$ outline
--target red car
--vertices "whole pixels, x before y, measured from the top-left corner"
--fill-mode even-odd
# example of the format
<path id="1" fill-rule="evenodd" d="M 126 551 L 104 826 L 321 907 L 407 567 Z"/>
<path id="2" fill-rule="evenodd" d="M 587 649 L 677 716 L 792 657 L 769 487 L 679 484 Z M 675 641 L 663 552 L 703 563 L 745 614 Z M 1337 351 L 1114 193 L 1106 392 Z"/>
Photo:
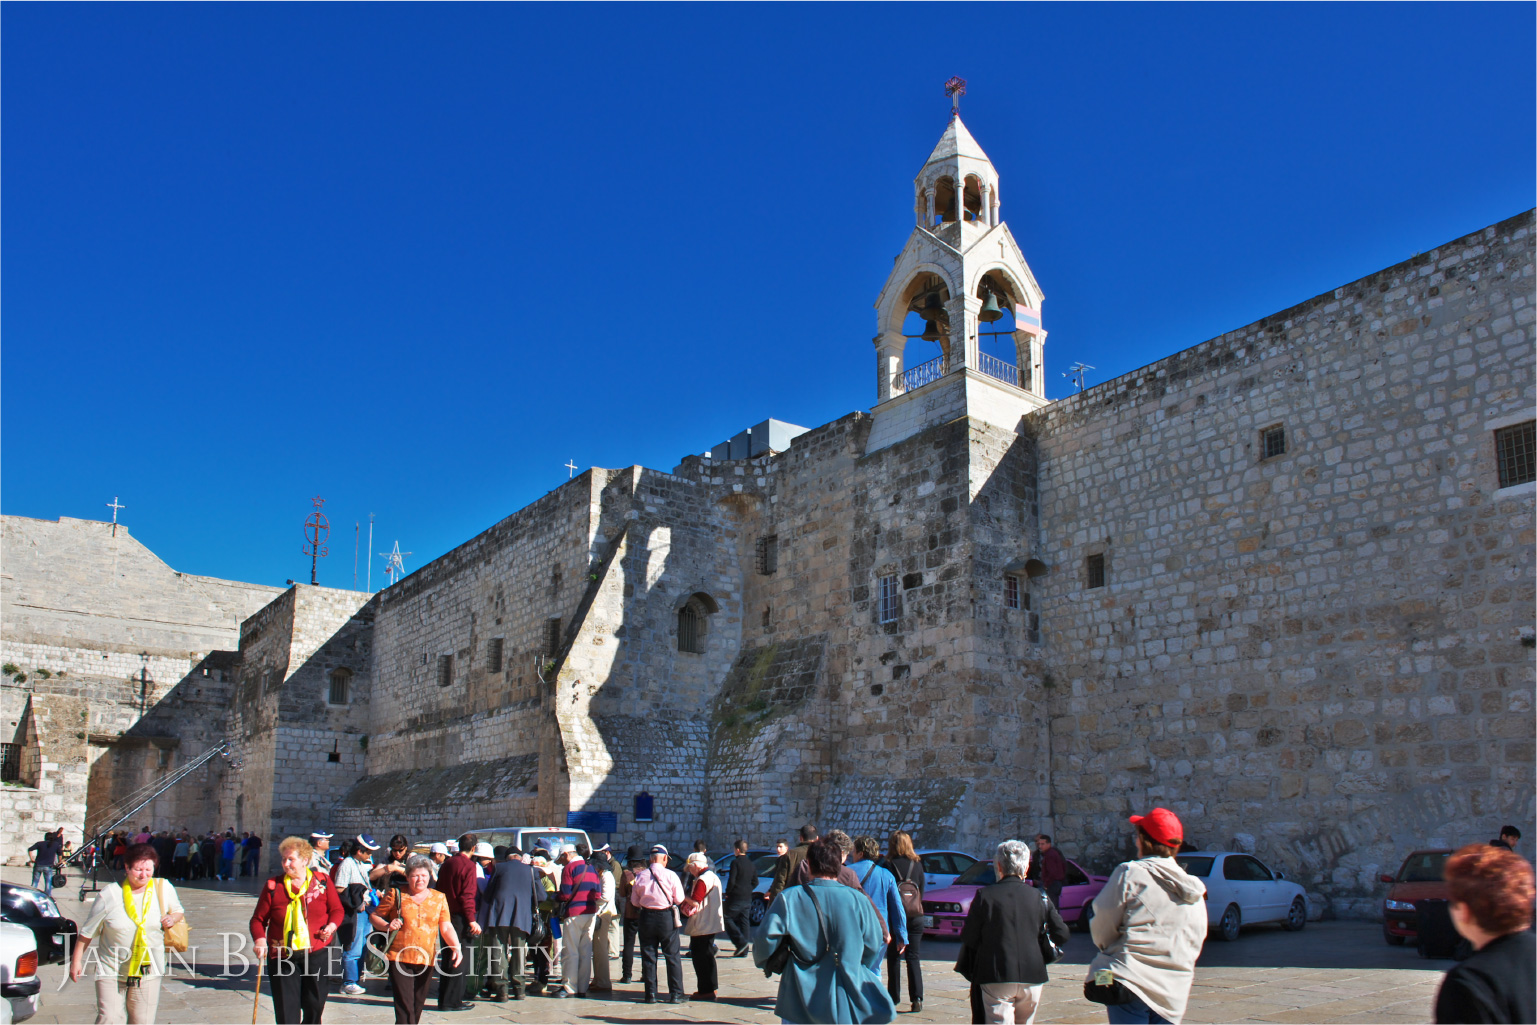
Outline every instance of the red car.
<path id="1" fill-rule="evenodd" d="M 997 878 L 991 861 L 979 861 L 960 874 L 951 886 L 924 895 L 923 907 L 930 924 L 925 927 L 923 936 L 941 939 L 958 939 L 975 893 L 981 888 L 995 883 Z M 1059 911 L 1066 925 L 1086 928 L 1089 916 L 1089 906 L 1107 880 L 1107 876 L 1087 874 L 1076 862 L 1067 859 L 1067 876 L 1060 896 Z"/>
<path id="2" fill-rule="evenodd" d="M 1391 885 L 1383 904 L 1384 921 L 1383 931 L 1386 942 L 1393 945 L 1413 944 L 1418 938 L 1418 903 L 1424 901 L 1447 901 L 1448 889 L 1444 879 L 1444 866 L 1452 851 L 1448 849 L 1427 849 L 1412 852 L 1404 861 L 1397 875 L 1382 874 L 1380 880 Z"/>

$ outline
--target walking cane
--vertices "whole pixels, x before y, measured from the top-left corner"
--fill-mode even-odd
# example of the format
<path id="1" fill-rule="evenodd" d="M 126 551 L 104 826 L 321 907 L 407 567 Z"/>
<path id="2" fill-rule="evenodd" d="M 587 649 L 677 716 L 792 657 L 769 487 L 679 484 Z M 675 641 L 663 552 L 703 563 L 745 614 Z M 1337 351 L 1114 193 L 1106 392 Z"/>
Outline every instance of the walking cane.
<path id="1" fill-rule="evenodd" d="M 257 966 L 256 989 L 253 1004 L 252 1025 L 256 1025 L 259 1009 L 263 961 L 265 959 L 257 959 Z"/>

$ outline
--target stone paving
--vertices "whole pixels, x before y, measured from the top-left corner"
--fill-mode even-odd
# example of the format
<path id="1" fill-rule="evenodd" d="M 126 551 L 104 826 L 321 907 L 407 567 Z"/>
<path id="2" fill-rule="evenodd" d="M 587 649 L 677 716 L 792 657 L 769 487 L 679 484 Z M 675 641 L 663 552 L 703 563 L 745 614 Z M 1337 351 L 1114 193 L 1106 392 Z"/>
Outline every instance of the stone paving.
<path id="1" fill-rule="evenodd" d="M 1298 935 L 1263 926 L 1247 931 L 1236 944 L 1210 941 L 1200 960 L 1186 1022 L 1430 1022 L 1435 991 L 1449 962 L 1424 961 L 1411 949 L 1386 946 L 1376 923 L 1319 921 Z M 721 958 L 721 999 L 714 1003 L 643 1005 L 639 985 L 616 987 L 612 1000 L 562 1001 L 536 997 L 504 1004 L 480 1001 L 469 1011 L 440 1014 L 429 1007 L 423 1022 L 637 1023 L 694 1022 L 776 1022 L 773 1005 L 776 984 L 751 966 L 751 959 Z M 254 902 L 255 883 L 211 886 L 190 883 L 180 888 L 197 949 L 195 973 L 182 972 L 164 984 L 158 1019 L 161 1023 L 250 1022 L 255 969 L 224 976 L 222 932 L 249 939 L 245 925 Z M 967 983 L 952 971 L 958 944 L 931 941 L 924 946 L 926 1001 L 921 1014 L 899 1014 L 899 1023 L 969 1022 Z M 1038 1022 L 1105 1022 L 1104 1010 L 1082 999 L 1080 986 L 1094 949 L 1086 936 L 1075 933 L 1063 962 L 1053 965 Z M 36 1023 L 76 1023 L 94 1020 L 93 988 L 65 982 L 62 965 L 44 968 L 44 1000 Z M 363 997 L 331 996 L 325 1021 L 339 1023 L 386 1023 L 394 1021 L 386 982 L 372 981 Z M 72 889 L 55 894 L 64 913 L 82 922 L 86 909 Z M 273 1021 L 266 987 L 257 1021 Z M 7 881 L 26 883 L 17 869 L 4 872 Z M 693 973 L 685 955 L 684 978 L 692 990 Z"/>

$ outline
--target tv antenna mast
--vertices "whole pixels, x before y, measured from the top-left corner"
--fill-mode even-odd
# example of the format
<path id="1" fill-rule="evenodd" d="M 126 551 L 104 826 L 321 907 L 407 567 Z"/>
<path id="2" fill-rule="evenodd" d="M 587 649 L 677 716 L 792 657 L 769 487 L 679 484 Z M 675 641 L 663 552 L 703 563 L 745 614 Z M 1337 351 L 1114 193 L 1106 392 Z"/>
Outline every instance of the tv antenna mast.
<path id="1" fill-rule="evenodd" d="M 318 558 L 328 556 L 328 549 L 325 545 L 328 539 L 329 531 L 328 519 L 320 512 L 325 500 L 317 495 L 312 501 L 315 507 L 314 512 L 305 520 L 304 531 L 307 543 L 301 551 L 312 558 L 311 585 L 317 584 L 317 574 Z"/>
<path id="2" fill-rule="evenodd" d="M 1085 385 L 1085 373 L 1096 368 L 1080 362 L 1071 365 L 1068 370 L 1062 375 L 1071 379 L 1079 393 L 1083 392 Z"/>
<path id="3" fill-rule="evenodd" d="M 406 573 L 403 563 L 403 557 L 413 554 L 412 552 L 400 552 L 398 540 L 396 540 L 391 553 L 378 553 L 387 559 L 385 571 L 392 585 Z"/>

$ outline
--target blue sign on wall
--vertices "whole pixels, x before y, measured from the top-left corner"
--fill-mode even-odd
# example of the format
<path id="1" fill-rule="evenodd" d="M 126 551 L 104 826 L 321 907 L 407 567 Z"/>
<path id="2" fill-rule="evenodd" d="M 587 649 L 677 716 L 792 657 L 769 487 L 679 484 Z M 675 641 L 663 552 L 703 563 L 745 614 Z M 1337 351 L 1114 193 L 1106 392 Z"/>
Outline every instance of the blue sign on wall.
<path id="1" fill-rule="evenodd" d="M 585 811 L 575 811 L 567 813 L 567 827 L 583 829 L 589 833 L 614 833 L 618 831 L 618 814 L 613 812 Z"/>
<path id="2" fill-rule="evenodd" d="M 654 799 L 649 793 L 641 792 L 634 797 L 634 818 L 636 822 L 652 822 L 654 815 Z"/>

